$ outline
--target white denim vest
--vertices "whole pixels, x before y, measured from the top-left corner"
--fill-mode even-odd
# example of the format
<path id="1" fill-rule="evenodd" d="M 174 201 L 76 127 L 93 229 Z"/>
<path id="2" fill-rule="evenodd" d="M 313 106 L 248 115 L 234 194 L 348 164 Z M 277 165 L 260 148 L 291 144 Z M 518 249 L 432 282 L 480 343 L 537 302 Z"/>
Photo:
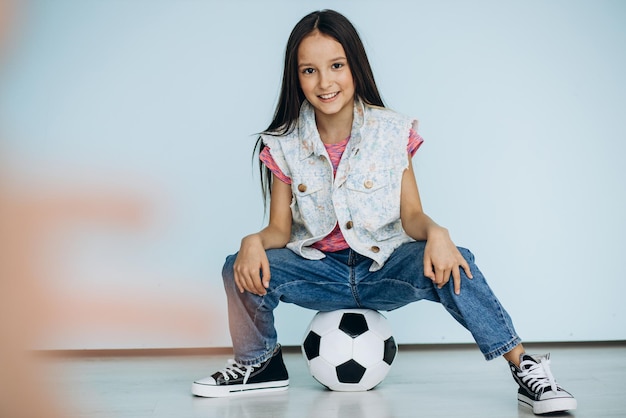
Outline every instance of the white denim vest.
<path id="1" fill-rule="evenodd" d="M 307 101 L 303 103 L 298 121 L 292 132 L 281 136 L 261 135 L 264 143 L 270 148 L 272 156 L 279 168 L 292 179 L 292 197 L 291 208 L 293 220 L 290 241 L 286 247 L 307 259 L 320 259 L 324 257 L 323 252 L 309 246 L 330 233 L 338 223 L 345 240 L 353 250 L 374 260 L 370 271 L 379 270 L 397 246 L 413 240 L 403 230 L 400 218 L 400 196 L 402 175 L 408 164 L 407 146 L 410 127 L 417 129 L 415 120 L 387 109 L 369 106 L 356 99 L 351 137 L 341 159 L 334 179 L 330 159 L 317 130 L 313 108 Z"/>

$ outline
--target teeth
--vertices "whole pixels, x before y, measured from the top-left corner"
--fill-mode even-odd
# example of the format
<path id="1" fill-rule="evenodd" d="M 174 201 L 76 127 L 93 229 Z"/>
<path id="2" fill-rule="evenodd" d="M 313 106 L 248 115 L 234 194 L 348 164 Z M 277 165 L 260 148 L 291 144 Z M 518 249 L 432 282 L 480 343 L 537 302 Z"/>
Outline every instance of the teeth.
<path id="1" fill-rule="evenodd" d="M 324 95 L 320 95 L 319 97 L 323 99 L 329 99 L 335 97 L 338 93 L 336 92 L 334 93 L 332 93 Z"/>

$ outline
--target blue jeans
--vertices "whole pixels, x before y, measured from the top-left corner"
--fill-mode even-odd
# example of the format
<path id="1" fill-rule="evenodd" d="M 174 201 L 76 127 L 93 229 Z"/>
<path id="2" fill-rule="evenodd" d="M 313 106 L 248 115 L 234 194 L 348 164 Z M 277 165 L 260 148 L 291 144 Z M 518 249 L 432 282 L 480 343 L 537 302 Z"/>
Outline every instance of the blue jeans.
<path id="1" fill-rule="evenodd" d="M 468 249 L 458 248 L 471 267 L 473 279 L 468 279 L 461 268 L 461 294 L 455 295 L 452 280 L 439 290 L 428 277 L 424 277 L 423 264 L 424 241 L 405 243 L 395 251 L 379 271 L 369 272 L 372 260 L 349 249 L 327 254 L 322 260 L 307 260 L 287 249 L 273 249 L 267 251 L 271 272 L 271 282 L 266 295 L 260 296 L 248 292 L 240 293 L 234 281 L 233 265 L 237 254 L 227 257 L 223 270 L 223 278 L 228 300 L 229 324 L 236 362 L 245 365 L 252 365 L 266 360 L 271 357 L 278 344 L 273 312 L 279 302 L 293 303 L 312 310 L 325 311 L 349 308 L 366 308 L 381 311 L 393 310 L 412 302 L 424 299 L 441 303 L 458 322 L 471 332 L 479 348 L 487 360 L 501 356 L 512 349 L 521 342 L 515 331 L 510 317 L 495 296 L 474 262 L 474 256 Z"/>

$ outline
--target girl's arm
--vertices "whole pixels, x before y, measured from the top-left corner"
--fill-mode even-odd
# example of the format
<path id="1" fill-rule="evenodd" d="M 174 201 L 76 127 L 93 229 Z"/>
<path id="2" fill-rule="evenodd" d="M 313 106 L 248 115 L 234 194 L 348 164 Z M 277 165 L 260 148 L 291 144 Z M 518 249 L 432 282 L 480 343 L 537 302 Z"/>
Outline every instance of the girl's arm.
<path id="1" fill-rule="evenodd" d="M 469 266 L 452 241 L 447 230 L 437 224 L 427 215 L 423 211 L 422 206 L 410 156 L 409 157 L 409 164 L 402 177 L 400 213 L 403 228 L 408 235 L 416 240 L 426 240 L 427 242 L 424 253 L 424 275 L 429 278 L 441 289 L 452 276 L 456 295 L 460 293 L 460 267 L 462 267 L 468 277 L 472 278 Z"/>
<path id="2" fill-rule="evenodd" d="M 235 281 L 240 292 L 248 291 L 258 295 L 265 295 L 271 276 L 269 263 L 264 250 L 274 248 L 283 248 L 289 241 L 291 233 L 291 225 L 292 221 L 290 204 L 292 197 L 291 186 L 283 182 L 273 175 L 269 222 L 265 228 L 258 232 L 247 236 L 242 239 L 241 246 L 234 265 L 234 273 Z"/>

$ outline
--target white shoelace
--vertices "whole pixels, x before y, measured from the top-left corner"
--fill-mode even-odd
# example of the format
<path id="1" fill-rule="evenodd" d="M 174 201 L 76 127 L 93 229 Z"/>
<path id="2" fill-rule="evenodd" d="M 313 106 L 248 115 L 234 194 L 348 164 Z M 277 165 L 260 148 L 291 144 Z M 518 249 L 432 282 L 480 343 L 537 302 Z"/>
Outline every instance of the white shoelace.
<path id="1" fill-rule="evenodd" d="M 550 387 L 552 391 L 557 392 L 558 388 L 559 388 L 551 371 L 549 356 L 544 357 L 540 357 L 536 363 L 529 360 L 525 360 L 521 362 L 520 367 L 521 371 L 516 374 L 535 392 L 537 392 L 541 389 L 545 389 L 546 387 Z"/>
<path id="2" fill-rule="evenodd" d="M 236 379 L 236 378 L 241 375 L 243 376 L 243 384 L 247 383 L 247 381 L 254 368 L 259 366 L 258 364 L 256 365 L 247 366 L 236 363 L 232 358 L 227 361 L 228 365 L 223 369 L 217 372 L 223 375 L 223 377 L 226 382 L 232 378 Z"/>

